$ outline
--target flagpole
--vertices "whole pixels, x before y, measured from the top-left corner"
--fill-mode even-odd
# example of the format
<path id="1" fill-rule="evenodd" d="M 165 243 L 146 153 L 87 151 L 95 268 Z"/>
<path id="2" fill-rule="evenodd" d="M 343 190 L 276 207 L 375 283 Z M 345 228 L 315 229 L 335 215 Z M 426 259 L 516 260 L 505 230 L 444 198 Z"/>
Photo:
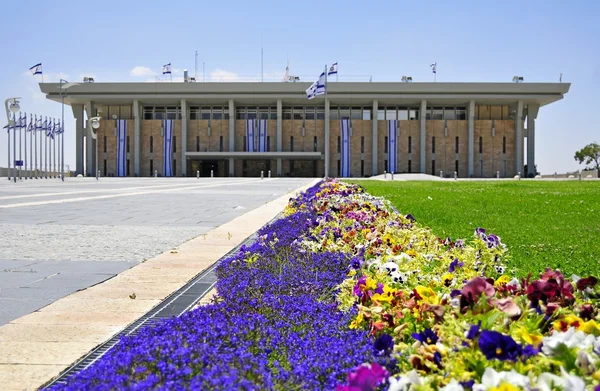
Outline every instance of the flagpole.
<path id="1" fill-rule="evenodd" d="M 13 168 L 14 166 L 13 173 L 13 179 L 15 183 L 17 182 L 17 178 L 16 153 L 16 127 L 17 126 L 13 126 L 13 157 L 14 163 Z M 13 120 L 16 121 L 16 113 L 14 113 L 13 116 Z M 16 122 L 14 122 L 15 124 L 16 125 Z"/>
<path id="2" fill-rule="evenodd" d="M 8 165 L 7 170 L 8 168 L 7 175 L 9 182 L 11 179 L 10 170 L 11 172 L 11 163 L 10 144 L 10 123 L 7 127 L 7 136 L 8 142 L 7 140 L 8 154 Z"/>
<path id="3" fill-rule="evenodd" d="M 19 126 L 19 159 L 20 163 L 18 171 L 19 179 L 20 180 L 22 180 L 21 172 L 22 164 L 21 166 L 22 160 L 22 128 L 23 127 Z M 19 114 L 19 122 L 21 122 L 20 118 L 20 111 Z"/>
<path id="4" fill-rule="evenodd" d="M 329 151 L 330 136 L 329 132 L 326 132 L 325 149 L 326 153 L 325 172 L 325 177 L 327 178 L 329 177 L 330 161 L 329 162 L 330 154 L 326 152 Z M 329 122 L 329 117 L 327 114 L 330 112 L 327 110 L 328 88 L 327 86 L 328 82 L 327 72 L 328 73 L 327 65 L 326 63 L 324 68 L 325 74 L 325 103 L 324 101 L 325 109 L 325 121 Z M 325 124 L 326 128 L 324 129 L 329 129 L 329 124 L 327 123 Z"/>
<path id="5" fill-rule="evenodd" d="M 24 178 L 27 179 L 27 128 L 25 125 L 24 140 L 24 165 L 25 171 Z M 27 123 L 26 118 L 26 112 L 25 115 L 25 124 Z M 23 122 L 22 125 L 23 127 Z"/>
<path id="6" fill-rule="evenodd" d="M 44 172 L 45 174 L 44 176 L 47 180 L 48 176 L 48 146 L 47 137 L 48 139 L 47 132 L 47 127 L 48 123 L 47 121 L 47 117 L 45 117 L 46 127 L 46 129 L 42 129 L 46 137 L 44 139 Z"/>
<path id="7" fill-rule="evenodd" d="M 34 152 L 35 150 L 34 159 L 34 164 L 35 162 L 34 168 L 35 172 L 35 176 L 36 180 L 38 178 L 37 163 L 37 115 L 35 115 L 34 125 L 32 130 L 34 139 Z"/>
<path id="8" fill-rule="evenodd" d="M 56 127 L 56 122 L 55 124 L 54 122 L 52 131 L 53 139 L 52 137 L 53 151 L 53 160 L 54 176 L 52 177 L 56 178 L 57 176 L 56 153 L 57 155 L 56 142 L 56 135 L 54 131 Z"/>

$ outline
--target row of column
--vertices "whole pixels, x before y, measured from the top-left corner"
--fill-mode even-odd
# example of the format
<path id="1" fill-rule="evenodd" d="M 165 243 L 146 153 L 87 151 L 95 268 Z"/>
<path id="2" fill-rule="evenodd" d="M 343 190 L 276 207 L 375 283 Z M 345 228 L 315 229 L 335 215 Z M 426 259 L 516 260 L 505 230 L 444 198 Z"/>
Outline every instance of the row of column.
<path id="1" fill-rule="evenodd" d="M 539 105 L 529 104 L 525 113 L 523 101 L 518 101 L 515 125 L 516 129 L 515 158 L 517 171 L 520 171 L 523 161 L 523 119 L 526 113 L 527 121 L 527 175 L 535 174 L 535 122 L 539 109 Z M 84 174 L 83 165 L 83 146 L 85 134 L 87 157 L 87 176 L 93 176 L 96 170 L 95 163 L 95 141 L 91 138 L 84 122 L 83 114 L 84 108 L 88 119 L 92 117 L 94 112 L 94 103 L 89 101 L 87 105 L 72 105 L 73 112 L 76 122 L 76 174 Z M 472 177 L 474 173 L 474 138 L 475 100 L 470 100 L 468 108 L 468 177 Z M 140 104 L 138 100 L 133 101 L 134 124 L 134 175 L 139 176 L 140 172 L 140 132 L 141 128 L 140 117 Z M 181 151 L 183 160 L 182 169 L 182 175 L 186 177 L 187 171 L 186 157 L 187 147 L 187 100 L 181 100 L 182 123 Z M 325 157 L 325 177 L 330 175 L 330 113 L 330 100 L 325 99 Z M 235 103 L 232 99 L 228 101 L 229 118 L 229 151 L 235 151 Z M 427 100 L 422 100 L 420 106 L 420 151 L 426 151 L 426 120 Z M 277 127 L 276 132 L 277 152 L 282 152 L 282 100 L 277 100 Z M 372 159 L 373 175 L 378 175 L 378 142 L 373 142 Z M 426 173 L 426 153 L 420 153 L 420 173 Z M 372 140 L 378 140 L 378 127 L 377 120 L 372 120 Z M 282 159 L 278 158 L 276 170 L 278 176 L 282 176 Z M 229 157 L 229 175 L 234 176 L 234 159 Z M 378 111 L 378 101 L 374 99 L 372 109 L 374 119 Z"/>

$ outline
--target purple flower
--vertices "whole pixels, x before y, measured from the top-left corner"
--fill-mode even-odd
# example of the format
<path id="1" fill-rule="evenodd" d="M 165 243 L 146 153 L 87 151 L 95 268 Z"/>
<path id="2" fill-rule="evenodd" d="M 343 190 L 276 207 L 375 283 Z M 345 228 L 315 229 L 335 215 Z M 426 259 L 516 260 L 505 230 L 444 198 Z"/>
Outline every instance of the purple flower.
<path id="1" fill-rule="evenodd" d="M 384 292 L 384 285 L 382 283 L 378 282 L 377 284 L 377 288 L 375 289 L 375 293 L 379 294 L 383 294 Z"/>
<path id="2" fill-rule="evenodd" d="M 382 334 L 381 336 L 376 339 L 373 346 L 374 350 L 374 354 L 377 356 L 381 356 L 388 355 L 392 353 L 394 347 L 394 343 L 393 339 L 390 335 L 386 334 Z"/>
<path id="3" fill-rule="evenodd" d="M 415 217 L 411 214 L 408 214 L 404 217 L 407 219 L 414 222 L 415 221 L 416 221 Z"/>
<path id="4" fill-rule="evenodd" d="M 488 360 L 497 359 L 501 361 L 507 361 L 505 360 L 515 361 L 520 357 L 523 351 L 521 346 L 510 337 L 495 331 L 483 330 L 479 339 L 479 347 Z"/>
<path id="5" fill-rule="evenodd" d="M 419 333 L 413 333 L 412 336 L 415 339 L 425 344 L 427 344 L 431 345 L 436 344 L 439 338 L 435 333 L 435 332 L 428 328 L 426 328 L 423 332 Z"/>
<path id="6" fill-rule="evenodd" d="M 525 360 L 538 354 L 539 352 L 538 348 L 537 350 L 533 345 L 528 345 L 523 348 L 522 357 Z"/>
<path id="7" fill-rule="evenodd" d="M 348 385 L 338 385 L 335 390 L 338 391 L 375 391 L 378 385 L 382 383 L 389 375 L 388 371 L 377 363 L 370 364 L 363 364 L 350 373 L 348 375 Z"/>
<path id="8" fill-rule="evenodd" d="M 475 381 L 474 380 L 470 380 L 468 381 L 460 382 L 460 385 L 464 387 L 466 389 L 472 389 L 475 383 Z"/>
<path id="9" fill-rule="evenodd" d="M 464 248 L 465 246 L 465 241 L 462 239 L 457 239 L 455 242 L 455 247 L 458 248 Z"/>
<path id="10" fill-rule="evenodd" d="M 433 356 L 433 362 L 440 368 L 441 368 L 441 364 L 442 358 L 441 353 L 438 351 L 436 351 Z"/>
<path id="11" fill-rule="evenodd" d="M 452 273 L 454 272 L 457 267 L 462 267 L 464 266 L 464 262 L 459 262 L 459 260 L 455 258 L 450 264 L 449 268 L 449 272 Z"/>
<path id="12" fill-rule="evenodd" d="M 486 235 L 486 229 L 478 227 L 475 231 L 475 235 L 481 238 L 481 239 L 485 239 Z"/>
<path id="13" fill-rule="evenodd" d="M 466 335 L 466 338 L 470 340 L 473 340 L 478 334 L 480 330 L 481 326 L 481 321 L 479 321 L 478 324 L 474 325 L 472 325 Z"/>

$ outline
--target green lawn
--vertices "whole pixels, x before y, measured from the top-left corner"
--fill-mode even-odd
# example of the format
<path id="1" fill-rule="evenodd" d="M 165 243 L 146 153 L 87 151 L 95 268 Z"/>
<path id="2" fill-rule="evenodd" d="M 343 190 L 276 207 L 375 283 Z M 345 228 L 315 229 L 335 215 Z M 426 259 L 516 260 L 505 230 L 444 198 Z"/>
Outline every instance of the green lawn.
<path id="1" fill-rule="evenodd" d="M 568 277 L 573 273 L 583 276 L 589 274 L 600 275 L 600 182 L 561 181 L 557 182 L 525 181 L 429 182 L 389 182 L 361 180 L 355 182 L 365 187 L 369 193 L 389 199 L 402 214 L 413 214 L 421 224 L 431 227 L 434 233 L 442 237 L 463 238 L 471 236 L 476 227 L 483 227 L 500 236 L 509 248 L 509 265 L 518 268 L 520 276 L 532 272 L 534 276 L 546 267 L 560 268 Z"/>

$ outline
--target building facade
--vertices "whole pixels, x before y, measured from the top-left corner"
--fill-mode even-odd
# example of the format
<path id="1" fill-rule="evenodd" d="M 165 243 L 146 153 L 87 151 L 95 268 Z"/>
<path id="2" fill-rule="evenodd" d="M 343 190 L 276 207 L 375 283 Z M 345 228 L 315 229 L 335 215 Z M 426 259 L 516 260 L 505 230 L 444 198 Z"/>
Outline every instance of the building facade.
<path id="1" fill-rule="evenodd" d="M 210 176 L 211 172 L 216 176 L 258 176 L 271 170 L 272 176 L 342 177 L 342 165 L 347 164 L 349 177 L 366 177 L 387 172 L 395 154 L 395 173 L 423 173 L 453 177 L 455 172 L 458 177 L 511 177 L 519 173 L 530 176 L 535 174 L 535 123 L 540 107 L 562 99 L 571 84 L 562 83 L 328 83 L 328 94 L 307 101 L 305 92 L 310 83 L 85 83 L 73 86 L 64 92 L 65 103 L 71 106 L 76 122 L 76 173 L 92 176 L 99 170 L 101 176 L 119 176 L 117 121 L 126 129 L 121 140 L 122 176 Z M 266 120 L 266 144 L 261 151 L 251 151 L 259 137 L 255 130 L 251 146 L 247 128 L 260 120 Z M 172 134 L 170 148 L 171 172 L 165 171 L 165 120 L 172 120 Z M 49 99 L 61 102 L 59 83 L 44 83 L 39 86 Z M 96 141 L 92 137 L 86 118 L 101 117 Z M 342 134 L 342 126 L 349 126 L 349 132 Z"/>

